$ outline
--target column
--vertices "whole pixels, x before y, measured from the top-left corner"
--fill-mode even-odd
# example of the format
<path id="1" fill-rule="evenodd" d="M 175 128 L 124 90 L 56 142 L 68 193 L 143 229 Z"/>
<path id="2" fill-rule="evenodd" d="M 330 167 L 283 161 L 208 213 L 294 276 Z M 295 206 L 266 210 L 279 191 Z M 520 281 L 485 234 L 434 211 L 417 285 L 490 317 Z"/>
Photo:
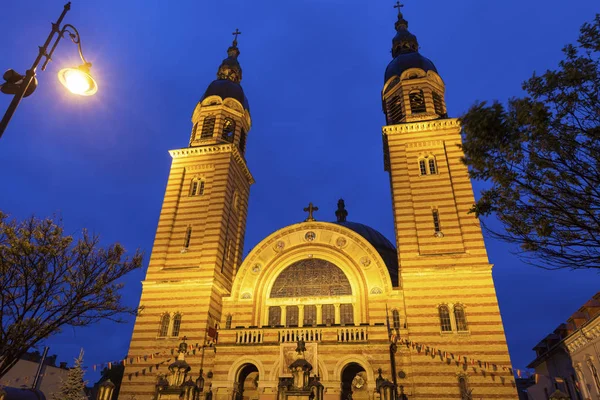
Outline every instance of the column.
<path id="1" fill-rule="evenodd" d="M 299 310 L 298 315 L 298 327 L 303 327 L 304 313 L 304 305 L 298 305 Z"/>
<path id="2" fill-rule="evenodd" d="M 316 320 L 317 324 L 321 324 L 323 323 L 322 312 L 322 304 L 318 304 L 317 306 L 316 304 Z"/>
<path id="3" fill-rule="evenodd" d="M 284 305 L 282 305 L 281 308 L 281 323 L 280 325 L 286 326 L 286 318 L 287 314 L 286 309 L 287 307 Z"/>
<path id="4" fill-rule="evenodd" d="M 339 324 L 341 323 L 340 308 L 340 304 L 338 303 L 336 304 L 334 304 L 335 312 L 335 324 Z"/>

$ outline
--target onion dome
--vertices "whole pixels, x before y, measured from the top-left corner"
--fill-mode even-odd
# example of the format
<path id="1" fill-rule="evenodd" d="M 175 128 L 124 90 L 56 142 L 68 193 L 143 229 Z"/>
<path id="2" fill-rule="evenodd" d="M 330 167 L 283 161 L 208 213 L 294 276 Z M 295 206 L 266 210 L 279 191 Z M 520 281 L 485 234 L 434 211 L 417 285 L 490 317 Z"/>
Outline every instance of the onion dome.
<path id="1" fill-rule="evenodd" d="M 398 19 L 395 25 L 397 33 L 392 42 L 392 53 L 393 59 L 386 69 L 384 83 L 394 76 L 400 76 L 406 70 L 412 68 L 420 68 L 426 72 L 431 70 L 437 73 L 437 70 L 432 61 L 421 55 L 418 51 L 419 47 L 417 37 L 408 31 L 408 21 L 403 16 L 400 10 L 402 6 L 399 2 L 396 6 L 398 9 Z"/>
<path id="2" fill-rule="evenodd" d="M 249 110 L 249 103 L 240 84 L 242 77 L 242 69 L 238 61 L 240 51 L 237 46 L 237 37 L 240 33 L 237 29 L 234 34 L 235 38 L 232 44 L 227 51 L 228 57 L 222 61 L 217 73 L 217 79 L 212 82 L 208 87 L 201 100 L 214 95 L 220 96 L 223 100 L 227 98 L 233 98 L 240 102 L 246 110 Z"/>

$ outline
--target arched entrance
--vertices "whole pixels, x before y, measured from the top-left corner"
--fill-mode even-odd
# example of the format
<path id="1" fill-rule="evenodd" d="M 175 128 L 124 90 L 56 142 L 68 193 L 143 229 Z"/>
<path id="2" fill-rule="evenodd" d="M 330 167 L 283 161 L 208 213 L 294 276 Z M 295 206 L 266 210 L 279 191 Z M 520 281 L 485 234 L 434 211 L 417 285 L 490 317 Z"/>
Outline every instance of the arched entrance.
<path id="1" fill-rule="evenodd" d="M 259 376 L 258 369 L 254 364 L 248 363 L 242 366 L 237 373 L 236 380 L 234 383 L 234 387 L 233 400 L 258 400 L 258 384 Z"/>
<path id="2" fill-rule="evenodd" d="M 359 364 L 355 362 L 351 362 L 343 368 L 341 376 L 341 400 L 357 400 L 368 399 L 368 391 L 366 390 L 367 376 L 365 369 Z"/>

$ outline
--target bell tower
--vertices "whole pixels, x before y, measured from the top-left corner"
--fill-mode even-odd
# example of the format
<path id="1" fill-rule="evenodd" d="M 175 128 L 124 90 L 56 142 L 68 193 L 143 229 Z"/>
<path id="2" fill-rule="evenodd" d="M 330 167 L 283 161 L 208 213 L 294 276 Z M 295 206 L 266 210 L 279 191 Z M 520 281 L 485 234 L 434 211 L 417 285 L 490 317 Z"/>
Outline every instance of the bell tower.
<path id="1" fill-rule="evenodd" d="M 420 54 L 417 37 L 407 30 L 409 25 L 401 11 L 402 4 L 397 3 L 398 14 L 395 26 L 396 34 L 392 42 L 392 60 L 386 68 L 381 101 L 387 124 L 382 129 L 384 168 L 389 174 L 399 263 L 399 283 L 404 295 L 403 303 L 396 306 L 404 308 L 408 337 L 403 338 L 462 357 L 451 362 L 441 362 L 439 358 L 411 353 L 410 357 L 397 361 L 397 369 L 406 372 L 405 388 L 418 398 L 434 398 L 441 395 L 451 395 L 455 398 L 464 398 L 468 390 L 473 389 L 473 398 L 517 398 L 510 373 L 499 368 L 493 372 L 494 379 L 474 368 L 466 368 L 466 360 L 484 360 L 498 366 L 511 365 L 492 275 L 492 266 L 489 262 L 479 222 L 469 211 L 475 201 L 467 167 L 461 161 L 461 127 L 458 118 L 448 118 L 445 101 L 445 85 L 432 61 Z"/>
<path id="2" fill-rule="evenodd" d="M 151 368 L 158 360 L 146 358 L 150 354 L 167 354 L 178 345 L 181 337 L 186 336 L 190 343 L 204 343 L 209 328 L 214 332 L 215 325 L 221 318 L 221 297 L 228 294 L 242 257 L 250 185 L 254 182 L 245 160 L 246 138 L 251 126 L 251 121 L 248 101 L 241 86 L 242 69 L 238 61 L 239 52 L 237 38 L 240 32 L 236 30 L 235 38 L 218 70 L 217 77 L 208 87 L 192 113 L 192 127 L 188 147 L 170 151 L 172 162 L 149 265 L 143 285 L 139 314 L 136 319 L 128 356 L 139 361 L 135 366 L 126 367 L 125 376 L 143 369 L 145 373 L 130 380 L 124 378 L 121 393 L 122 398 L 134 393 L 138 399 L 151 399 L 160 372 Z M 200 366 L 192 363 L 201 361 L 192 358 L 190 375 L 197 379 Z M 202 361 L 205 370 L 209 367 L 214 355 L 209 351 Z"/>

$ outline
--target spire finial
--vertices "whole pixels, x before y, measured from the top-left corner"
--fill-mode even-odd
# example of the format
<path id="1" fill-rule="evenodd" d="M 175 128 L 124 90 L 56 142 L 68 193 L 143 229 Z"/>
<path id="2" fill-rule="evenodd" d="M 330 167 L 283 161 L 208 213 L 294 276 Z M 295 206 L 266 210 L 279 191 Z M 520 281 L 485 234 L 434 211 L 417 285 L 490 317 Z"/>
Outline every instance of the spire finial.
<path id="1" fill-rule="evenodd" d="M 239 36 L 242 32 L 241 33 L 237 27 L 236 30 L 236 31 L 231 34 L 235 36 L 234 37 L 233 46 L 235 47 L 237 46 L 237 42 L 238 34 Z"/>
<path id="2" fill-rule="evenodd" d="M 404 6 L 404 4 L 401 4 L 400 0 L 399 2 L 398 0 L 394 6 L 394 8 L 397 8 L 398 10 L 398 14 L 401 15 L 401 10 Z"/>

